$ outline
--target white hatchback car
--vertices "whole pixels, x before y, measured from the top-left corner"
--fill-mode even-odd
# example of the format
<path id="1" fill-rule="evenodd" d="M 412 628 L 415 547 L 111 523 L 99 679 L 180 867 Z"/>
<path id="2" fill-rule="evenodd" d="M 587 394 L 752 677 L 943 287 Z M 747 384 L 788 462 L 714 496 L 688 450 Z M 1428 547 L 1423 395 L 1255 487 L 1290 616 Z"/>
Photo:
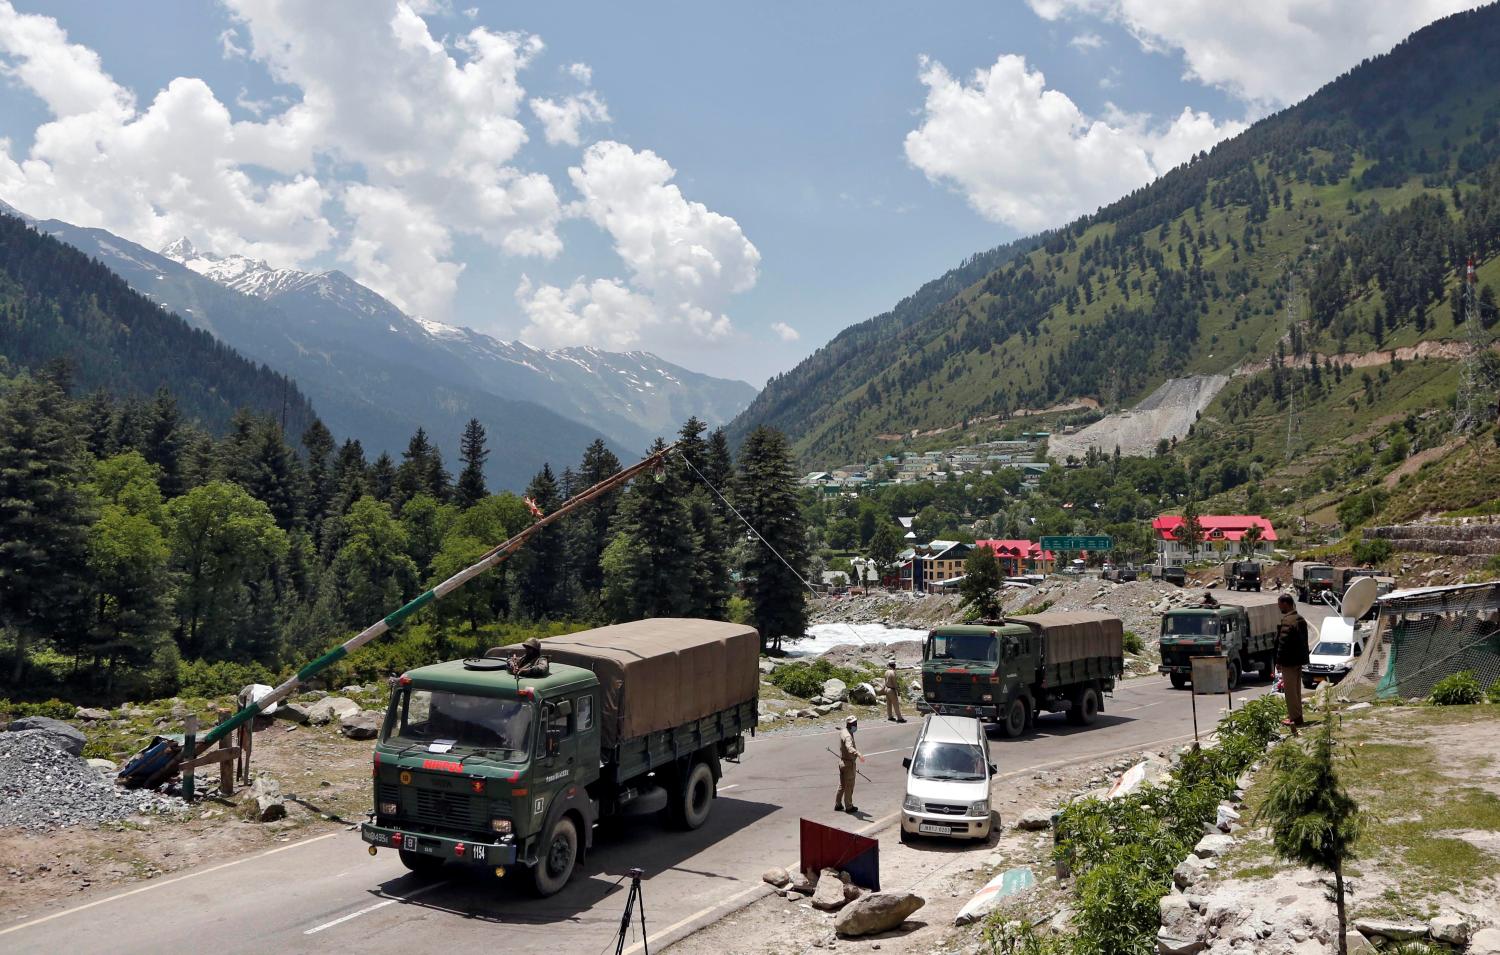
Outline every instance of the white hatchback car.
<path id="1" fill-rule="evenodd" d="M 988 740 L 983 723 L 975 718 L 931 714 L 925 719 L 912 755 L 903 761 L 908 773 L 901 823 L 901 840 L 905 842 L 914 835 L 985 840 L 991 832 L 990 783 L 997 768 L 990 762 Z"/>

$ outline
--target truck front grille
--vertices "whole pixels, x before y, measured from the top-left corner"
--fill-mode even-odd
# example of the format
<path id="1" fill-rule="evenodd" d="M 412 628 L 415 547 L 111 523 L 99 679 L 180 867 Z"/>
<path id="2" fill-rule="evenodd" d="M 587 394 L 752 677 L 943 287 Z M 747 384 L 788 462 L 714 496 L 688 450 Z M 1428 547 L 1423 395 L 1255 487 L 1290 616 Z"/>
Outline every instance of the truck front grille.
<path id="1" fill-rule="evenodd" d="M 482 800 L 466 793 L 443 792 L 425 789 L 417 789 L 415 814 L 417 821 L 436 826 L 466 830 L 487 828 L 487 822 L 484 818 Z"/>

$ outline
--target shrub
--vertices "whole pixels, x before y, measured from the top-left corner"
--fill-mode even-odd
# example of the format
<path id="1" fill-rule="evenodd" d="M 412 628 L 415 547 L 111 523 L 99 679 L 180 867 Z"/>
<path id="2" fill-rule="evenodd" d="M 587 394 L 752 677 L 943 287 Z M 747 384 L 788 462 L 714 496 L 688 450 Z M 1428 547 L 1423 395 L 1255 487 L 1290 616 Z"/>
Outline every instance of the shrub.
<path id="1" fill-rule="evenodd" d="M 1144 651 L 1144 642 L 1140 636 L 1133 631 L 1124 631 L 1124 648 L 1128 653 L 1139 654 Z"/>
<path id="2" fill-rule="evenodd" d="M 209 661 L 200 659 L 179 664 L 178 687 L 181 695 L 211 699 L 227 695 L 233 695 L 246 685 L 254 683 L 273 685 L 277 682 L 272 673 L 259 663 L 239 663 L 228 661 Z"/>
<path id="3" fill-rule="evenodd" d="M 1496 704 L 1500 704 L 1500 679 L 1496 679 L 1487 689 L 1486 694 L 1488 702 Z"/>
<path id="4" fill-rule="evenodd" d="M 849 668 L 836 666 L 825 660 L 819 659 L 811 663 L 797 662 L 788 663 L 778 667 L 768 677 L 769 682 L 791 695 L 806 699 L 818 695 L 827 680 L 837 678 L 849 685 L 858 682 L 862 679 L 859 672 Z"/>
<path id="5" fill-rule="evenodd" d="M 1500 574 L 1500 553 L 1490 557 L 1483 567 L 1484 572 L 1488 574 Z M 1497 433 L 1500 433 L 1500 429 L 1497 429 Z"/>
<path id="6" fill-rule="evenodd" d="M 1474 671 L 1464 670 L 1453 674 L 1438 681 L 1434 686 L 1429 699 L 1430 704 L 1441 706 L 1478 704 L 1482 701 L 1482 692 Z"/>
<path id="7" fill-rule="evenodd" d="M 1381 539 L 1355 541 L 1352 547 L 1352 556 L 1354 561 L 1359 564 L 1379 565 L 1391 557 L 1393 548 L 1389 541 Z"/>
<path id="8" fill-rule="evenodd" d="M 12 719 L 37 716 L 59 719 L 72 719 L 77 711 L 76 705 L 55 698 L 44 701 L 32 703 L 22 702 L 13 702 L 7 699 L 0 699 L 0 713 L 6 714 Z"/>

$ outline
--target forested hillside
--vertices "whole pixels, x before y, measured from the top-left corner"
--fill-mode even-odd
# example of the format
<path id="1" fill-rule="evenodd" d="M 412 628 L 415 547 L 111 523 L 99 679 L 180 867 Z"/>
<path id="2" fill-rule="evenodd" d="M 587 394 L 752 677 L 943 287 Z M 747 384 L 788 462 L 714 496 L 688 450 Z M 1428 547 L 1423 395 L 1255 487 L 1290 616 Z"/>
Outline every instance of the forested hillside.
<path id="1" fill-rule="evenodd" d="M 900 320 L 886 315 L 849 330 L 790 372 L 772 381 L 734 427 L 769 421 L 787 430 L 804 462 L 827 465 L 889 449 L 895 436 L 910 430 L 953 426 L 979 415 L 1004 415 L 1082 396 L 1128 405 L 1171 376 L 1260 369 L 1214 410 L 1243 417 L 1292 401 L 1298 389 L 1341 379 L 1356 355 L 1436 340 L 1455 342 L 1449 360 L 1461 352 L 1468 333 L 1452 304 L 1467 255 L 1478 257 L 1483 334 L 1493 336 L 1495 287 L 1500 281 L 1500 61 L 1500 7 L 1492 6 L 1439 21 L 1331 83 L 1303 103 L 1279 113 L 1097 213 L 1026 244 L 960 291 L 914 296 Z M 1433 393 L 1451 395 L 1458 379 L 1457 363 L 1448 360 Z M 1288 374 L 1285 366 L 1311 363 L 1304 373 Z"/>
<path id="2" fill-rule="evenodd" d="M 181 414 L 215 432 L 225 431 L 238 408 L 246 408 L 284 420 L 288 428 L 300 432 L 314 417 L 310 406 L 295 384 L 284 376 L 255 363 L 132 290 L 123 280 L 70 245 L 40 234 L 19 218 L 0 214 L 0 370 L 12 374 L 63 359 L 76 388 L 82 391 L 102 390 L 118 398 L 148 396 L 165 387 L 174 395 Z"/>

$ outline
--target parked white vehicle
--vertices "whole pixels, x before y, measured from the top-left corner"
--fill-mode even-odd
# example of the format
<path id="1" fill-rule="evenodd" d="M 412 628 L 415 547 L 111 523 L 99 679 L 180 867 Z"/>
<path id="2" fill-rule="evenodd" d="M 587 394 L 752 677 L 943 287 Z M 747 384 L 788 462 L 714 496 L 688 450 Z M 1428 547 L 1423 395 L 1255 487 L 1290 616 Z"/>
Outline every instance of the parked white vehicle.
<path id="1" fill-rule="evenodd" d="M 1305 688 L 1313 689 L 1321 682 L 1340 683 L 1354 667 L 1364 650 L 1369 635 L 1340 617 L 1328 617 L 1321 628 L 1319 641 L 1310 652 L 1308 663 L 1302 669 L 1302 681 Z"/>
<path id="2" fill-rule="evenodd" d="M 988 740 L 983 723 L 975 718 L 932 714 L 926 717 L 911 756 L 902 761 L 908 772 L 899 838 L 904 842 L 916 835 L 985 840 L 991 832 L 990 784 L 996 768 L 990 761 Z"/>

